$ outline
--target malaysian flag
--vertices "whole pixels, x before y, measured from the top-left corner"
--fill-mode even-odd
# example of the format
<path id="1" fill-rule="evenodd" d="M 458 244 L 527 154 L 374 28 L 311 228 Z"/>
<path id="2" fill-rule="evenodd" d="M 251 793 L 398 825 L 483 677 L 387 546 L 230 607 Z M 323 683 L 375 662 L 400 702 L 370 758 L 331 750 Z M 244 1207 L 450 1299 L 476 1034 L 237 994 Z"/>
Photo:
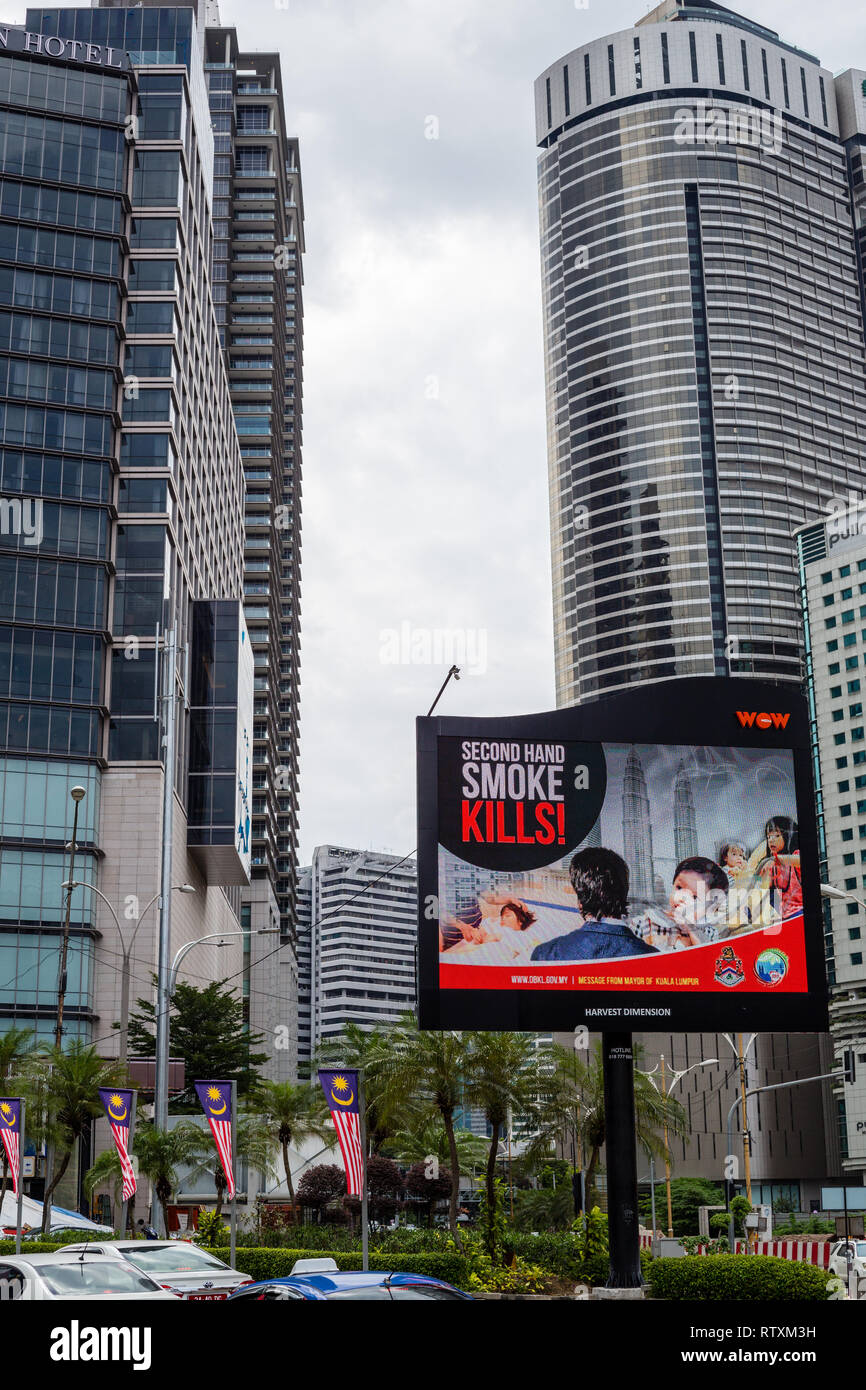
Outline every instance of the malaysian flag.
<path id="1" fill-rule="evenodd" d="M 232 1147 L 232 1085 L 230 1081 L 198 1081 L 194 1083 L 197 1095 L 207 1117 L 227 1182 L 227 1194 L 230 1201 L 235 1197 L 235 1186 Z"/>
<path id="2" fill-rule="evenodd" d="M 20 1164 L 21 1150 L 20 1146 L 21 1102 L 20 1098 L 0 1098 L 0 1130 L 9 1168 L 11 1172 L 14 1192 L 17 1197 L 20 1172 Z"/>
<path id="3" fill-rule="evenodd" d="M 99 1087 L 99 1096 L 109 1122 L 122 1172 L 122 1200 L 128 1202 L 136 1193 L 136 1181 L 129 1151 L 130 1146 L 133 1103 L 135 1093 L 131 1090 L 115 1090 Z"/>
<path id="4" fill-rule="evenodd" d="M 346 1174 L 348 1195 L 362 1196 L 364 1185 L 364 1158 L 361 1140 L 359 1098 L 359 1075 L 357 1071 L 347 1070 L 328 1071 L 320 1070 L 318 1074 L 337 1134 Z"/>

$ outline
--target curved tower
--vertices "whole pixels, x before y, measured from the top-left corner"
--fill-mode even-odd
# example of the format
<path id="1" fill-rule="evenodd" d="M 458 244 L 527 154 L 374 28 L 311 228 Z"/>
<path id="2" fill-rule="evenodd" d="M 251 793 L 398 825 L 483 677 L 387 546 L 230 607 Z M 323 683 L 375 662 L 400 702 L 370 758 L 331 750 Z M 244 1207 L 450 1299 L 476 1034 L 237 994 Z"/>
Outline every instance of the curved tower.
<path id="1" fill-rule="evenodd" d="M 855 229 L 845 145 L 866 126 L 860 83 L 833 74 L 767 29 L 705 0 L 669 0 L 631 29 L 587 43 L 551 65 L 536 83 L 557 685 L 561 705 L 673 676 L 732 674 L 799 680 L 801 655 L 793 530 L 854 489 L 861 494 L 866 376 Z"/>

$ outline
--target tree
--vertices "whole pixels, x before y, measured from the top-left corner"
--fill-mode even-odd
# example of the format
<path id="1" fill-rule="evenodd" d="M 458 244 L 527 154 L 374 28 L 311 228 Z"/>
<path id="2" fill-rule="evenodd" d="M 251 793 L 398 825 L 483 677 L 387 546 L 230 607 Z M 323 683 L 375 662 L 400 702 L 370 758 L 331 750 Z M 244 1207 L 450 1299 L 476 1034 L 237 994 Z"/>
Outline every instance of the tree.
<path id="1" fill-rule="evenodd" d="M 496 1163 L 500 1135 L 507 1127 L 510 1116 L 518 1116 L 533 1125 L 540 1114 L 542 1097 L 546 1088 L 542 1053 L 538 1049 L 534 1035 L 521 1032 L 479 1032 L 469 1035 L 470 1061 L 468 1072 L 467 1100 L 483 1110 L 492 1131 L 486 1169 L 485 1188 L 487 1209 L 491 1214 L 488 1228 L 491 1245 L 496 1226 L 492 1218 L 496 1205 Z M 495 1258 L 497 1252 L 491 1247 L 488 1252 Z"/>
<path id="2" fill-rule="evenodd" d="M 149 1180 L 162 1210 L 165 1231 L 169 1231 L 167 1206 L 177 1186 L 179 1167 L 193 1165 L 199 1160 L 203 1137 L 200 1129 L 187 1120 L 166 1131 L 156 1129 L 151 1122 L 144 1122 L 137 1127 L 132 1144 L 132 1152 L 137 1156 L 140 1175 Z M 100 1154 L 85 1176 L 85 1187 L 91 1195 L 99 1186 L 111 1183 L 116 1189 L 121 1173 L 117 1151 L 113 1146 Z"/>
<path id="3" fill-rule="evenodd" d="M 447 1132 L 439 1112 L 428 1109 L 407 1114 L 405 1128 L 396 1131 L 386 1145 L 387 1152 L 403 1163 L 428 1165 L 429 1159 L 435 1159 L 440 1169 L 450 1169 L 450 1146 Z M 486 1162 L 489 1146 L 487 1139 L 462 1128 L 455 1128 L 454 1133 L 461 1175 L 471 1175 L 477 1167 Z"/>
<path id="4" fill-rule="evenodd" d="M 271 1128 L 261 1117 L 250 1113 L 239 1113 L 236 1122 L 235 1147 L 235 1159 L 246 1163 L 249 1167 L 259 1171 L 268 1179 L 275 1176 L 273 1161 L 277 1149 L 278 1141 Z M 196 1152 L 196 1162 L 189 1180 L 194 1181 L 206 1173 L 213 1173 L 217 1197 L 214 1215 L 220 1217 L 228 1185 L 226 1176 L 209 1127 L 205 1130 L 196 1126 L 201 1141 Z"/>
<path id="5" fill-rule="evenodd" d="M 553 1188 L 525 1189 L 515 1192 L 515 1224 L 519 1230 L 566 1230 L 570 1228 L 575 1218 L 573 1189 L 570 1181 Z"/>
<path id="6" fill-rule="evenodd" d="M 54 1048 L 38 1056 L 30 1053 L 25 1074 L 25 1098 L 33 1104 L 28 1104 L 28 1130 L 32 1137 L 45 1140 L 54 1147 L 55 1165 L 52 1179 L 45 1189 L 42 1231 L 46 1234 L 50 1217 L 50 1199 L 65 1175 L 77 1143 L 94 1118 L 104 1112 L 98 1094 L 99 1088 L 118 1086 L 125 1078 L 125 1068 L 117 1061 L 106 1061 L 80 1039 L 73 1039 L 66 1049 Z"/>
<path id="7" fill-rule="evenodd" d="M 530 1146 L 536 1152 L 550 1147 L 555 1140 L 572 1134 L 586 1164 L 587 1201 L 591 1204 L 596 1203 L 595 1178 L 606 1136 L 603 1061 L 601 1045 L 597 1044 L 588 1062 L 582 1062 L 574 1052 L 555 1046 L 549 1052 L 555 1066 L 553 1072 L 546 1080 L 546 1096 L 542 1105 L 538 1130 Z M 635 1109 L 635 1129 L 637 1145 L 646 1158 L 663 1159 L 665 1151 L 663 1132 L 666 1119 L 669 1139 L 686 1135 L 689 1131 L 688 1115 L 678 1101 L 659 1092 L 651 1079 L 635 1065 L 634 1075 Z M 642 1050 L 635 1046 L 635 1063 L 641 1062 Z"/>
<path id="8" fill-rule="evenodd" d="M 374 1154 L 367 1159 L 367 1182 L 369 1197 L 369 1214 L 371 1221 L 379 1223 L 390 1221 L 399 1207 L 404 1187 L 403 1179 L 397 1164 L 390 1158 Z M 344 1205 L 354 1216 L 360 1209 L 360 1198 L 356 1196 L 347 1196 L 344 1200 Z"/>
<path id="9" fill-rule="evenodd" d="M 401 1106 L 411 1113 L 427 1110 L 438 1114 L 445 1130 L 451 1179 L 449 1210 L 449 1226 L 458 1249 L 462 1247 L 457 1221 L 461 1168 L 454 1127 L 454 1112 L 463 1105 L 467 1046 L 461 1034 L 451 1031 L 419 1032 L 412 1014 L 405 1014 L 390 1036 L 388 1049 L 381 1061 L 388 1113 L 394 1114 Z"/>
<path id="10" fill-rule="evenodd" d="M 339 1165 L 321 1164 L 311 1166 L 303 1174 L 298 1185 L 298 1199 L 303 1206 L 311 1207 L 316 1210 L 319 1222 L 321 1220 L 322 1210 L 329 1204 L 344 1196 L 346 1192 L 346 1176 L 344 1171 Z"/>
<path id="11" fill-rule="evenodd" d="M 244 1022 L 242 1001 L 224 987 L 227 982 L 223 979 L 199 988 L 184 982 L 177 985 L 171 1001 L 171 1055 L 184 1060 L 187 1086 L 183 1096 L 172 1101 L 174 1111 L 199 1112 L 199 1107 L 192 1082 L 210 1077 L 237 1081 L 238 1096 L 247 1095 L 257 1082 L 257 1071 L 268 1059 L 267 1053 L 254 1051 L 263 1041 L 263 1035 L 248 1032 Z M 155 1056 L 155 1004 L 139 997 L 138 1011 L 129 1016 L 129 1051 L 132 1056 Z"/>
<path id="12" fill-rule="evenodd" d="M 678 1237 L 698 1235 L 698 1208 L 702 1206 L 719 1206 L 724 1204 L 724 1194 L 722 1188 L 705 1179 L 681 1177 L 671 1180 L 671 1202 L 673 1233 Z M 664 1227 L 666 1223 L 666 1187 L 663 1182 L 656 1184 L 655 1194 L 657 1221 Z M 647 1194 L 639 1199 L 639 1212 L 642 1222 L 646 1225 L 651 1224 L 651 1199 Z"/>
<path id="13" fill-rule="evenodd" d="M 261 1081 L 256 1089 L 256 1104 L 262 1109 L 265 1120 L 276 1133 L 276 1138 L 281 1148 L 283 1165 L 292 1208 L 292 1220 L 295 1220 L 295 1197 L 289 1152 L 289 1147 L 293 1142 L 297 1148 L 313 1136 L 331 1148 L 336 1140 L 333 1130 L 328 1128 L 328 1111 L 321 1088 L 318 1084 L 296 1084 L 289 1082 Z"/>
<path id="14" fill-rule="evenodd" d="M 432 1225 L 433 1213 L 436 1202 L 450 1197 L 452 1184 L 450 1177 L 443 1173 L 434 1177 L 432 1173 L 439 1173 L 438 1168 L 431 1170 L 428 1164 L 422 1161 L 416 1161 L 410 1168 L 405 1181 L 405 1185 L 408 1196 L 416 1202 L 425 1205 L 428 1225 Z"/>
<path id="15" fill-rule="evenodd" d="M 18 1028 L 12 1025 L 0 1037 L 0 1082 L 6 1090 L 6 1084 L 15 1074 L 17 1068 L 30 1052 L 33 1044 L 34 1034 L 32 1030 Z M 3 1160 L 2 1177 L 0 1184 L 0 1205 L 1 1207 L 9 1183 L 10 1175 L 5 1147 L 1 1156 Z"/>

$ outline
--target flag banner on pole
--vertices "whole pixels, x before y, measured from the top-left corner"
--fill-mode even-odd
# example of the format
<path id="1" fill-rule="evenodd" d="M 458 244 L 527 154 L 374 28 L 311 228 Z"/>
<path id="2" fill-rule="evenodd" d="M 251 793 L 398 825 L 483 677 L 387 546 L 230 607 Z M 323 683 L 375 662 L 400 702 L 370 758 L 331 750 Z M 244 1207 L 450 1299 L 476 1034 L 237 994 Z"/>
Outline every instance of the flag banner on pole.
<path id="1" fill-rule="evenodd" d="M 195 1089 L 211 1129 L 227 1182 L 227 1194 L 230 1201 L 235 1197 L 235 1185 L 233 1168 L 232 1139 L 231 1082 L 223 1080 L 195 1081 Z"/>
<path id="2" fill-rule="evenodd" d="M 318 1074 L 337 1134 L 346 1174 L 348 1195 L 363 1196 L 363 1155 L 361 1145 L 358 1074 L 357 1070 L 320 1070 Z"/>
<path id="3" fill-rule="evenodd" d="M 12 1178 L 14 1195 L 18 1196 L 21 1160 L 20 1136 L 21 1114 L 21 1098 L 0 1098 L 0 1133 Z"/>
<path id="4" fill-rule="evenodd" d="M 122 1176 L 122 1200 L 128 1202 L 136 1193 L 136 1181 L 130 1156 L 131 1120 L 134 1092 L 130 1090 L 99 1088 L 99 1096 L 109 1122 L 120 1164 Z"/>

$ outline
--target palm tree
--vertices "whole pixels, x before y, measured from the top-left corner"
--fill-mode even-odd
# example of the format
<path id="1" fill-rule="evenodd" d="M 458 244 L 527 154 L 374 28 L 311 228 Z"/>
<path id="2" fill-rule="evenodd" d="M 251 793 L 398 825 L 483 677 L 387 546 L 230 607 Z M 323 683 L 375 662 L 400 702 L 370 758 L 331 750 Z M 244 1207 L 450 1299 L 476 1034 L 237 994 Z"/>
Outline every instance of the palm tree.
<path id="1" fill-rule="evenodd" d="M 549 1151 L 555 1141 L 570 1129 L 589 1159 L 586 1169 L 587 1200 L 592 1201 L 595 1178 L 602 1148 L 606 1138 L 603 1059 L 601 1045 L 597 1044 L 588 1063 L 580 1062 L 576 1054 L 558 1046 L 551 1048 L 554 1070 L 550 1078 L 537 1132 L 530 1147 L 531 1152 Z M 663 1133 L 666 1120 L 669 1138 L 689 1134 L 688 1115 L 675 1099 L 660 1094 L 648 1076 L 636 1066 L 634 1072 L 635 1130 L 637 1146 L 648 1159 L 663 1157 L 665 1150 Z M 635 1045 L 635 1063 L 641 1062 L 642 1050 Z"/>
<path id="2" fill-rule="evenodd" d="M 105 1061 L 93 1048 L 76 1038 L 65 1048 L 52 1048 L 49 1052 L 29 1055 L 25 1074 L 25 1091 L 28 1100 L 35 1101 L 28 1109 L 35 1117 L 32 1123 L 28 1116 L 28 1130 L 34 1138 L 42 1138 L 54 1146 L 55 1168 L 52 1178 L 45 1191 L 42 1230 L 46 1233 L 50 1212 L 50 1199 L 65 1175 L 78 1142 L 95 1117 L 104 1113 L 98 1093 L 100 1087 L 114 1087 L 125 1081 L 126 1069 L 119 1061 Z"/>
<path id="3" fill-rule="evenodd" d="M 203 1132 L 190 1121 L 181 1121 L 173 1129 L 165 1131 L 156 1129 L 152 1122 L 145 1122 L 137 1128 L 132 1145 L 132 1150 L 138 1160 L 139 1173 L 149 1180 L 162 1210 L 165 1231 L 169 1230 L 167 1206 L 178 1182 L 178 1170 L 181 1166 L 194 1165 L 199 1161 L 202 1149 Z M 98 1186 L 113 1183 L 116 1187 L 121 1175 L 119 1160 L 114 1146 L 100 1154 L 85 1176 L 85 1187 L 91 1194 Z"/>
<path id="4" fill-rule="evenodd" d="M 463 1105 L 466 1044 L 461 1034 L 452 1031 L 434 1032 L 419 1032 L 413 1015 L 405 1014 L 388 1039 L 388 1047 L 380 1062 L 385 1097 L 384 1108 L 386 1114 L 393 1116 L 401 1106 L 416 1111 L 422 1108 L 439 1115 L 445 1132 L 451 1179 L 451 1192 L 449 1206 L 449 1226 L 457 1247 L 462 1248 L 457 1222 L 461 1167 L 454 1124 L 454 1112 Z"/>
<path id="5" fill-rule="evenodd" d="M 427 1110 L 409 1116 L 406 1127 L 393 1135 L 386 1147 L 388 1152 L 404 1164 L 425 1162 L 433 1156 L 442 1168 L 450 1168 L 449 1140 L 446 1129 L 438 1113 Z M 489 1147 L 487 1139 L 475 1134 L 471 1130 L 455 1129 L 454 1134 L 462 1176 L 469 1174 L 479 1165 L 486 1162 Z"/>
<path id="6" fill-rule="evenodd" d="M 485 1186 L 488 1212 L 493 1212 L 496 1200 L 495 1171 L 500 1135 L 508 1124 L 509 1116 L 513 1114 L 533 1124 L 540 1114 L 543 1096 L 547 1085 L 543 1063 L 543 1052 L 539 1050 L 534 1034 L 520 1032 L 479 1032 L 469 1035 L 471 1065 L 467 1077 L 467 1100 L 483 1110 L 491 1131 Z M 487 1238 L 492 1240 L 492 1223 Z"/>
<path id="7" fill-rule="evenodd" d="M 246 1162 L 248 1166 L 261 1172 L 267 1180 L 276 1175 L 273 1163 L 278 1143 L 270 1125 L 256 1115 L 245 1112 L 237 1114 L 234 1153 L 235 1161 L 241 1160 Z M 220 1216 L 228 1184 L 211 1132 L 198 1129 L 199 1143 L 195 1155 L 196 1161 L 188 1180 L 193 1182 L 206 1173 L 213 1173 L 217 1197 L 214 1217 Z"/>
<path id="8" fill-rule="evenodd" d="M 315 1137 L 332 1148 L 335 1141 L 334 1131 L 328 1128 L 327 1107 L 319 1084 L 298 1084 L 265 1080 L 260 1082 L 256 1094 L 256 1104 L 272 1131 L 276 1130 L 276 1138 L 281 1148 L 283 1165 L 292 1209 L 292 1221 L 295 1219 L 295 1195 L 288 1147 L 293 1143 L 299 1148 L 307 1139 Z"/>
<path id="9" fill-rule="evenodd" d="M 0 1035 L 0 1083 L 5 1091 L 5 1083 L 13 1077 L 18 1065 L 26 1056 L 32 1047 L 34 1035 L 32 1030 L 18 1028 L 13 1025 L 4 1034 Z M 8 1186 L 9 1178 L 8 1161 L 4 1147 L 2 1179 L 0 1183 L 0 1205 L 1 1207 Z"/>

